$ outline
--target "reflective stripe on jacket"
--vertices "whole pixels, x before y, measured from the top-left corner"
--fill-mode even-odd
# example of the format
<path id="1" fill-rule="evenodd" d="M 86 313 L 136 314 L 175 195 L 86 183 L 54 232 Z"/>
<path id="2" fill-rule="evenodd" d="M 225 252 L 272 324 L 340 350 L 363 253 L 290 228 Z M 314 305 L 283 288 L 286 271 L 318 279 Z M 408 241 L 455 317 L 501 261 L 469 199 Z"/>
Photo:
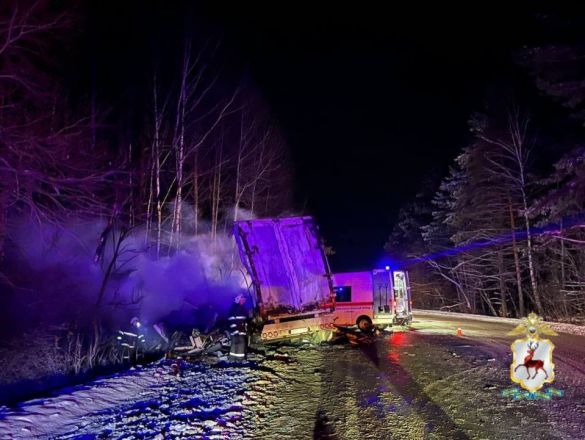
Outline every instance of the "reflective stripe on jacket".
<path id="1" fill-rule="evenodd" d="M 233 335 L 239 334 L 243 335 L 247 334 L 247 327 L 246 323 L 247 317 L 247 312 L 245 308 L 240 304 L 234 303 L 230 308 L 228 314 L 228 326 L 229 332 Z"/>

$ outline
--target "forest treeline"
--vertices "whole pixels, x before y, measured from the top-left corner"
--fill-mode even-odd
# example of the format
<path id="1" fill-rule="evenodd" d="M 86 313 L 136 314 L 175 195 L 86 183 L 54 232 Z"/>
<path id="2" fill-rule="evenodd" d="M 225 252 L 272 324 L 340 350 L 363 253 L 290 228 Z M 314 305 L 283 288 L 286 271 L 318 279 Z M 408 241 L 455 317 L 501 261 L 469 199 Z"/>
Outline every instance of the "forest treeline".
<path id="1" fill-rule="evenodd" d="M 413 200 L 402 208 L 386 247 L 388 253 L 403 262 L 411 272 L 415 302 L 420 307 L 521 318 L 531 311 L 551 319 L 572 320 L 585 318 L 585 151 L 583 134 L 585 89 L 585 68 L 582 45 L 553 44 L 519 50 L 513 57 L 526 75 L 534 78 L 534 93 L 541 96 L 530 99 L 507 88 L 491 90 L 484 108 L 469 117 L 470 141 L 460 151 L 444 177 L 431 176 Z M 554 108 L 542 112 L 538 100 Z"/>

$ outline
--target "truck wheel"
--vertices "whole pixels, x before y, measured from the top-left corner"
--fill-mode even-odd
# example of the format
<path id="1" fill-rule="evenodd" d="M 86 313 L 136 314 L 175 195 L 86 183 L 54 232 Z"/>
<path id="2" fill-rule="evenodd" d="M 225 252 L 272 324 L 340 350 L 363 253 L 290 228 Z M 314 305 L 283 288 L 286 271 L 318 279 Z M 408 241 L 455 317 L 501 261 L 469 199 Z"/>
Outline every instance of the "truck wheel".
<path id="1" fill-rule="evenodd" d="M 363 331 L 367 331 L 371 329 L 372 327 L 372 323 L 371 319 L 367 316 L 361 316 L 357 319 L 356 323 L 358 328 Z"/>

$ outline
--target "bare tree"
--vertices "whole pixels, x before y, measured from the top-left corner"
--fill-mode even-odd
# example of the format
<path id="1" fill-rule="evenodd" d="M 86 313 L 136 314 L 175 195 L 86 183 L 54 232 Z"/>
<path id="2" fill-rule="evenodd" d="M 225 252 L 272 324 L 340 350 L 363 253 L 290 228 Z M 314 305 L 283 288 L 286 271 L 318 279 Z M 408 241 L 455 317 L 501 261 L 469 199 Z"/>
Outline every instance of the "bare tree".
<path id="1" fill-rule="evenodd" d="M 12 2 L 0 9 L 0 194 L 0 223 L 0 250 L 3 245 L 9 219 L 8 211 L 29 215 L 38 222 L 60 222 L 72 212 L 93 216 L 102 215 L 109 178 L 116 174 L 115 170 L 106 170 L 107 159 L 95 151 L 89 153 L 85 146 L 90 143 L 89 128 L 90 118 L 72 117 L 65 104 L 61 91 L 49 77 L 51 60 L 46 49 L 49 44 L 55 45 L 61 32 L 65 32 L 69 21 L 67 15 L 54 12 L 44 1 L 30 3 Z"/>
<path id="2" fill-rule="evenodd" d="M 515 107 L 508 111 L 507 126 L 507 131 L 505 135 L 495 136 L 481 131 L 477 131 L 478 138 L 500 149 L 488 159 L 495 173 L 509 184 L 511 189 L 520 195 L 520 211 L 523 219 L 526 238 L 529 275 L 534 303 L 539 314 L 544 313 L 538 287 L 534 260 L 533 239 L 529 214 L 527 170 L 530 151 L 528 136 L 529 119 L 521 115 L 519 109 Z"/>
<path id="3" fill-rule="evenodd" d="M 226 98 L 217 99 L 215 88 L 217 76 L 210 75 L 201 53 L 193 58 L 191 44 L 187 43 L 184 50 L 178 86 L 164 94 L 165 98 L 161 100 L 161 93 L 155 74 L 153 89 L 153 128 L 150 146 L 150 172 L 147 207 L 147 217 L 149 225 L 146 232 L 147 238 L 154 231 L 156 239 L 156 253 L 160 256 L 163 240 L 167 245 L 168 252 L 180 247 L 182 230 L 184 222 L 185 201 L 188 194 L 192 194 L 195 212 L 195 219 L 199 219 L 199 209 L 201 201 L 201 177 L 210 172 L 201 172 L 200 150 L 210 143 L 216 145 L 216 139 L 212 139 L 212 135 L 217 132 L 222 121 L 234 111 L 233 106 L 237 90 Z"/>
<path id="4" fill-rule="evenodd" d="M 268 210 L 261 203 L 267 204 L 270 200 L 270 187 L 274 190 L 278 187 L 278 174 L 284 171 L 286 164 L 283 143 L 277 132 L 273 123 L 262 114 L 253 113 L 245 106 L 240 112 L 238 148 L 234 160 L 235 172 L 233 221 L 238 220 L 241 208 L 245 208 L 254 213 Z"/>

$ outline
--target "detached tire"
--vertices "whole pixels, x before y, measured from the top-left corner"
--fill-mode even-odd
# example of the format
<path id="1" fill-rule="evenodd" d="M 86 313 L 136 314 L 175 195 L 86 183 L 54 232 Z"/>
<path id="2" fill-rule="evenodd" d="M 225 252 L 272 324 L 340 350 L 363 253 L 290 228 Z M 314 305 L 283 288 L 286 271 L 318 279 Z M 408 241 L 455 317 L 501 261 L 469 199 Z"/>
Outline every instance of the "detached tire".
<path id="1" fill-rule="evenodd" d="M 373 325 L 371 319 L 367 316 L 361 316 L 356 320 L 356 324 L 358 328 L 362 331 L 368 331 L 372 329 Z"/>

